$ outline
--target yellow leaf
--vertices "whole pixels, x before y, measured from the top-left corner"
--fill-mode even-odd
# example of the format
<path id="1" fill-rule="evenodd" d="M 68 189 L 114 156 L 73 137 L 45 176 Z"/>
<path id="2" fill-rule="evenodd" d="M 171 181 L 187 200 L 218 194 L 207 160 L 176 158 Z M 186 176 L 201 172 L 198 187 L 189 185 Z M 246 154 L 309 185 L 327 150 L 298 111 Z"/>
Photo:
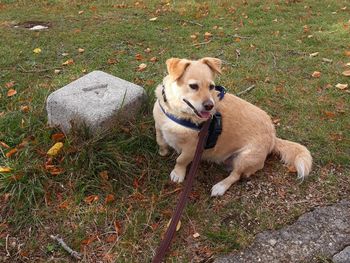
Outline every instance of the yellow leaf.
<path id="1" fill-rule="evenodd" d="M 0 173 L 7 173 L 11 172 L 12 169 L 8 167 L 6 167 L 0 166 Z"/>
<path id="2" fill-rule="evenodd" d="M 158 17 L 152 17 L 154 18 L 150 18 L 149 21 L 156 21 Z"/>
<path id="3" fill-rule="evenodd" d="M 78 52 L 81 53 L 82 53 L 86 50 L 82 48 L 78 48 Z"/>
<path id="4" fill-rule="evenodd" d="M 74 64 L 74 60 L 73 59 L 69 59 L 61 64 L 64 66 L 70 65 Z"/>
<path id="5" fill-rule="evenodd" d="M 207 38 L 212 37 L 212 33 L 208 32 L 205 32 L 204 37 Z"/>
<path id="6" fill-rule="evenodd" d="M 308 56 L 313 57 L 314 57 L 318 55 L 319 53 L 320 52 L 316 52 L 312 53 Z"/>
<path id="7" fill-rule="evenodd" d="M 40 52 L 42 51 L 41 48 L 36 48 L 32 51 L 36 54 L 42 53 Z"/>
<path id="8" fill-rule="evenodd" d="M 181 226 L 181 221 L 179 220 L 176 227 L 176 232 L 180 230 Z M 167 224 L 167 227 L 168 229 L 171 223 L 171 218 Z"/>
<path id="9" fill-rule="evenodd" d="M 350 70 L 345 70 L 347 71 L 342 72 L 342 76 L 343 75 L 347 77 L 349 77 L 350 75 Z"/>
<path id="10" fill-rule="evenodd" d="M 17 91 L 13 89 L 9 89 L 7 93 L 7 96 L 10 97 L 15 95 L 16 93 L 17 95 Z"/>
<path id="11" fill-rule="evenodd" d="M 62 142 L 58 142 L 56 143 L 48 150 L 47 155 L 52 156 L 52 157 L 57 155 L 59 153 L 63 146 L 63 143 Z"/>
<path id="12" fill-rule="evenodd" d="M 18 152 L 17 148 L 14 148 L 12 149 L 8 152 L 6 153 L 6 157 L 9 158 L 13 155 Z"/>
<path id="13" fill-rule="evenodd" d="M 337 83 L 335 87 L 341 90 L 344 90 L 348 88 L 348 84 L 344 84 L 338 83 L 338 85 Z"/>
<path id="14" fill-rule="evenodd" d="M 138 66 L 138 69 L 136 70 L 140 71 L 144 71 L 146 69 L 147 65 L 148 64 L 142 63 Z"/>

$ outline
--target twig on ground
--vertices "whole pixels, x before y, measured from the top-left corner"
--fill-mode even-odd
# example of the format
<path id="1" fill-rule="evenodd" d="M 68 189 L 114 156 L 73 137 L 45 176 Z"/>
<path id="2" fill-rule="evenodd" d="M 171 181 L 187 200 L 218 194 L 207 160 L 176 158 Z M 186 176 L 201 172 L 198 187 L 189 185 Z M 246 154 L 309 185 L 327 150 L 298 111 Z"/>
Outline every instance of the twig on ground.
<path id="1" fill-rule="evenodd" d="M 229 35 L 236 38 L 244 39 L 248 39 L 252 37 L 250 36 L 243 36 L 236 34 L 232 35 Z"/>
<path id="2" fill-rule="evenodd" d="M 199 23 L 193 21 L 187 20 L 181 19 L 183 20 L 179 20 L 181 21 L 192 24 L 197 25 L 201 27 L 203 27 L 203 25 Z"/>
<path id="3" fill-rule="evenodd" d="M 18 69 L 19 67 L 18 71 L 24 73 L 39 73 L 46 72 L 57 69 L 62 69 L 60 68 L 56 68 L 58 67 L 44 69 L 36 70 L 28 70 L 24 69 L 21 65 L 18 65 Z"/>
<path id="4" fill-rule="evenodd" d="M 271 53 L 273 57 L 273 60 L 274 68 L 278 67 L 277 66 L 277 62 L 275 61 L 277 61 L 276 57 L 272 51 Z"/>
<path id="5" fill-rule="evenodd" d="M 250 86 L 244 90 L 236 94 L 236 96 L 240 96 L 244 94 L 249 92 L 255 88 L 255 85 L 252 85 Z"/>
<path id="6" fill-rule="evenodd" d="M 192 44 L 194 45 L 191 46 L 196 46 L 203 45 L 207 44 L 211 42 L 211 40 L 208 41 L 199 43 Z"/>
<path id="7" fill-rule="evenodd" d="M 81 260 L 81 256 L 82 257 L 80 253 L 76 251 L 75 251 L 68 246 L 64 241 L 64 240 L 56 235 L 57 236 L 51 235 L 50 234 L 50 238 L 57 241 L 65 251 L 67 251 L 70 255 L 76 259 Z"/>
<path id="8" fill-rule="evenodd" d="M 8 257 L 10 257 L 10 253 L 8 249 L 8 245 L 9 233 L 6 237 L 6 241 L 5 248 L 7 254 L 5 255 Z"/>

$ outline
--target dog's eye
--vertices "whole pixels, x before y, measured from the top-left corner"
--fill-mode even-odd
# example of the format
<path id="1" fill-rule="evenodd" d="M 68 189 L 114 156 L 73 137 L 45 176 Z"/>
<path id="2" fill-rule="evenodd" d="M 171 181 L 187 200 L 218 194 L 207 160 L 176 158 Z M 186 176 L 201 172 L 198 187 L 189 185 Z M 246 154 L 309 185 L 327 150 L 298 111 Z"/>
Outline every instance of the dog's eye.
<path id="1" fill-rule="evenodd" d="M 210 90 L 212 90 L 216 87 L 212 84 L 210 84 L 209 87 Z"/>
<path id="2" fill-rule="evenodd" d="M 194 90 L 198 90 L 199 88 L 198 84 L 189 84 L 190 88 Z"/>

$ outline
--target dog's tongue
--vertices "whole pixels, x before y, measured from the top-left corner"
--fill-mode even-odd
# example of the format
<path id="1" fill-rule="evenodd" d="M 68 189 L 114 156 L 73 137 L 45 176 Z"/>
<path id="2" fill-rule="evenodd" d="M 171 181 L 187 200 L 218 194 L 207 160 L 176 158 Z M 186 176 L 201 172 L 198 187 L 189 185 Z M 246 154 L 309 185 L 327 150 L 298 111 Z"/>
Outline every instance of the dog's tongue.
<path id="1" fill-rule="evenodd" d="M 201 117 L 206 119 L 210 118 L 211 115 L 210 112 L 205 111 L 201 111 L 200 113 Z"/>

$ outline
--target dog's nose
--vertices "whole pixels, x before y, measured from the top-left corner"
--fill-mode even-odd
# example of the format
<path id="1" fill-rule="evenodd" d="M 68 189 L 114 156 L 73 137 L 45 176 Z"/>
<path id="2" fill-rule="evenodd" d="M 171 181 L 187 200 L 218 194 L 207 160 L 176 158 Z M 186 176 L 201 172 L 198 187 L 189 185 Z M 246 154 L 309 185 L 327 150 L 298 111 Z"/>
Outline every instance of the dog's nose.
<path id="1" fill-rule="evenodd" d="M 213 102 L 211 100 L 207 100 L 203 102 L 203 107 L 206 109 L 204 110 L 210 111 L 214 106 Z"/>

